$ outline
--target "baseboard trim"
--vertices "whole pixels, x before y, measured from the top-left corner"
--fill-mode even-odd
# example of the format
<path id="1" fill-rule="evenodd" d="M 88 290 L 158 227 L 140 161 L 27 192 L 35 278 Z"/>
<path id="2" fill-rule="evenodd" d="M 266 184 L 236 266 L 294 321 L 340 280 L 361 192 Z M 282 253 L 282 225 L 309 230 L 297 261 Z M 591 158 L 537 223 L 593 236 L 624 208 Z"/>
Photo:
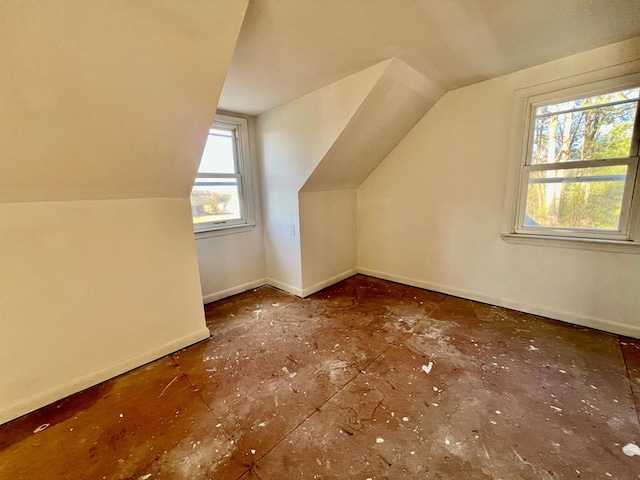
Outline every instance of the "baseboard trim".
<path id="1" fill-rule="evenodd" d="M 284 291 L 290 293 L 299 297 L 303 297 L 302 293 L 302 289 L 292 286 L 271 278 L 266 278 L 266 284 L 267 284 Z"/>
<path id="2" fill-rule="evenodd" d="M 225 298 L 248 291 L 249 290 L 263 286 L 268 283 L 266 277 L 261 279 L 257 280 L 233 287 L 217 292 L 216 292 L 203 296 L 203 303 L 206 304 Z"/>
<path id="3" fill-rule="evenodd" d="M 525 304 L 452 287 L 379 271 L 358 267 L 357 271 L 362 274 L 399 283 L 485 303 L 524 312 L 549 318 L 610 333 L 628 336 L 635 338 L 640 338 L 640 326 L 634 326 L 620 323 L 600 318 L 587 316 Z"/>
<path id="4" fill-rule="evenodd" d="M 71 395 L 127 372 L 205 339 L 209 338 L 210 334 L 209 330 L 203 325 L 202 329 L 143 353 L 106 367 L 100 370 L 83 375 L 61 385 L 57 385 L 43 393 L 38 394 L 18 403 L 0 409 L 0 425 Z"/>
<path id="5" fill-rule="evenodd" d="M 321 290 L 341 281 L 354 275 L 358 273 L 356 269 L 350 269 L 332 277 L 325 280 L 317 283 L 313 285 L 302 290 L 303 297 L 306 297 Z"/>

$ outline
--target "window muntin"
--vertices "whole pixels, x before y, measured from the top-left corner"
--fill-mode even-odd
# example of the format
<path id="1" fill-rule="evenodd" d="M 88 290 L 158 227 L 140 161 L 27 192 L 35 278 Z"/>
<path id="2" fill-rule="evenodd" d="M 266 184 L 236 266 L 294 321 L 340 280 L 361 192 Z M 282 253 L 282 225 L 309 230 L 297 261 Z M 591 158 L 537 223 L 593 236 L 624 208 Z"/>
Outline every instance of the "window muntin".
<path id="1" fill-rule="evenodd" d="M 191 195 L 191 205 L 195 233 L 243 225 L 251 223 L 251 205 L 249 181 L 249 167 L 247 133 L 247 124 L 246 119 L 217 114 L 214 124 L 209 132 Z"/>
<path id="2" fill-rule="evenodd" d="M 538 103 L 530 101 L 529 131 L 526 156 L 521 175 L 516 233 L 603 239 L 630 240 L 630 220 L 638 167 L 638 101 L 640 87 L 605 91 L 594 95 L 569 98 L 561 101 Z"/>
<path id="3" fill-rule="evenodd" d="M 530 160 L 532 165 L 611 158 L 621 158 L 630 156 L 634 121 L 637 109 L 640 87 L 556 104 L 535 107 L 533 131 L 533 141 Z"/>
<path id="4" fill-rule="evenodd" d="M 583 229 L 619 231 L 619 221 L 622 210 L 624 187 L 628 170 L 628 165 L 596 166 L 596 167 L 538 170 L 528 171 L 526 214 L 525 219 L 529 226 L 551 227 L 569 229 Z"/>

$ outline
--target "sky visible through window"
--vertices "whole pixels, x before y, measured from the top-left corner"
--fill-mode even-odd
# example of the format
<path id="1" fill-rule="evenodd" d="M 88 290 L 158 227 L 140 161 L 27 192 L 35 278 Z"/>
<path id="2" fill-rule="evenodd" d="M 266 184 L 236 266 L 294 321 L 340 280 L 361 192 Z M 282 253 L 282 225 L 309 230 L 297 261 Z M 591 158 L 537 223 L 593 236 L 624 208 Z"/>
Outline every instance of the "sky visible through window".
<path id="1" fill-rule="evenodd" d="M 234 132 L 222 129 L 211 129 L 209 133 L 199 168 L 197 177 L 191 195 L 192 212 L 194 224 L 201 224 L 209 222 L 218 222 L 237 219 L 241 218 L 239 187 L 237 177 L 218 177 L 214 175 L 238 173 L 235 152 Z"/>
<path id="2" fill-rule="evenodd" d="M 633 128 L 640 88 L 636 88 L 536 108 L 531 164 L 541 164 L 609 158 L 627 157 L 630 151 Z"/>
<path id="3" fill-rule="evenodd" d="M 233 132 L 225 130 L 212 129 L 208 137 L 202 157 L 199 169 L 199 173 L 236 173 L 236 165 L 234 151 Z"/>
<path id="4" fill-rule="evenodd" d="M 624 165 L 608 165 L 583 167 L 579 163 L 593 160 L 624 159 L 630 156 L 633 132 L 640 88 L 633 88 L 554 104 L 537 107 L 534 114 L 533 137 L 528 164 L 534 166 L 558 164 L 558 169 L 533 170 L 529 174 L 527 180 L 526 213 L 525 220 L 528 226 L 615 231 L 619 229 L 628 167 Z M 572 168 L 567 168 L 569 162 Z"/>

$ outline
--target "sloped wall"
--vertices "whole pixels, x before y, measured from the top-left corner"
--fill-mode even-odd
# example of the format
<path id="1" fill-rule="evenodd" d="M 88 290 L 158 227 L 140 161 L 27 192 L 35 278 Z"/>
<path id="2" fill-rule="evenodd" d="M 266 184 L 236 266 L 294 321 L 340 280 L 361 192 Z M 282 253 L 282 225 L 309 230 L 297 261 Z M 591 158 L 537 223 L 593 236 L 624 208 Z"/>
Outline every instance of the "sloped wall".
<path id="1" fill-rule="evenodd" d="M 383 62 L 261 115 L 257 119 L 259 154 L 267 275 L 269 283 L 295 294 L 302 295 L 302 273 L 300 235 L 301 224 L 299 215 L 298 192 L 348 123 L 382 74 L 388 62 Z"/>
<path id="2" fill-rule="evenodd" d="M 305 183 L 300 192 L 300 214 L 302 249 L 303 295 L 308 295 L 355 273 L 357 264 L 357 225 L 356 190 L 420 119 L 440 98 L 444 93 L 443 87 L 425 77 L 398 59 L 392 59 L 386 64 L 384 72 L 354 115 Z"/>
<path id="3" fill-rule="evenodd" d="M 271 111 L 258 117 L 261 169 L 268 282 L 298 295 L 305 296 L 355 273 L 357 259 L 355 190 L 445 91 L 442 87 L 426 78 L 400 60 L 392 58 Z"/>
<path id="4" fill-rule="evenodd" d="M 446 91 L 440 84 L 431 81 L 400 60 L 394 58 L 385 63 L 384 72 L 344 129 L 318 164 L 303 186 L 301 191 L 308 192 L 357 189 L 360 185 L 397 144 L 438 100 Z"/>
<path id="5" fill-rule="evenodd" d="M 640 337 L 640 255 L 555 247 L 504 243 L 500 236 L 509 166 L 513 160 L 510 145 L 513 135 L 521 139 L 522 132 L 512 130 L 516 90 L 580 74 L 601 75 L 608 66 L 640 70 L 640 38 L 559 60 L 447 93 L 364 182 L 358 191 L 358 254 L 360 271 L 396 281 L 633 336 Z"/>
<path id="6" fill-rule="evenodd" d="M 92 2 L 11 0 L 0 5 L 0 96 L 3 100 L 0 121 L 0 321 L 0 423 L 206 337 L 188 196 L 248 1 L 220 0 L 215 2 L 99 1 Z"/>

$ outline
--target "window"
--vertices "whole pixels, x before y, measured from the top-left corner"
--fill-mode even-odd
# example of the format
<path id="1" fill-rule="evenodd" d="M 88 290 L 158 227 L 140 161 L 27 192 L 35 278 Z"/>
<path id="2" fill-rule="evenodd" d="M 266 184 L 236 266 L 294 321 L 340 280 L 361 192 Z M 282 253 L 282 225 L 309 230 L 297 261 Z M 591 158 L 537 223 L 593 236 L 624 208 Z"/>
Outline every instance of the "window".
<path id="1" fill-rule="evenodd" d="M 191 195 L 191 203 L 194 227 L 196 233 L 252 224 L 253 211 L 251 194 L 250 157 L 249 159 L 247 120 L 243 118 L 218 114 L 208 136 Z"/>
<path id="2" fill-rule="evenodd" d="M 590 86 L 528 97 L 524 160 L 521 164 L 513 233 L 567 239 L 607 241 L 638 241 L 636 228 L 639 204 L 638 155 L 640 120 L 638 113 L 640 87 L 637 83 L 604 87 Z"/>

